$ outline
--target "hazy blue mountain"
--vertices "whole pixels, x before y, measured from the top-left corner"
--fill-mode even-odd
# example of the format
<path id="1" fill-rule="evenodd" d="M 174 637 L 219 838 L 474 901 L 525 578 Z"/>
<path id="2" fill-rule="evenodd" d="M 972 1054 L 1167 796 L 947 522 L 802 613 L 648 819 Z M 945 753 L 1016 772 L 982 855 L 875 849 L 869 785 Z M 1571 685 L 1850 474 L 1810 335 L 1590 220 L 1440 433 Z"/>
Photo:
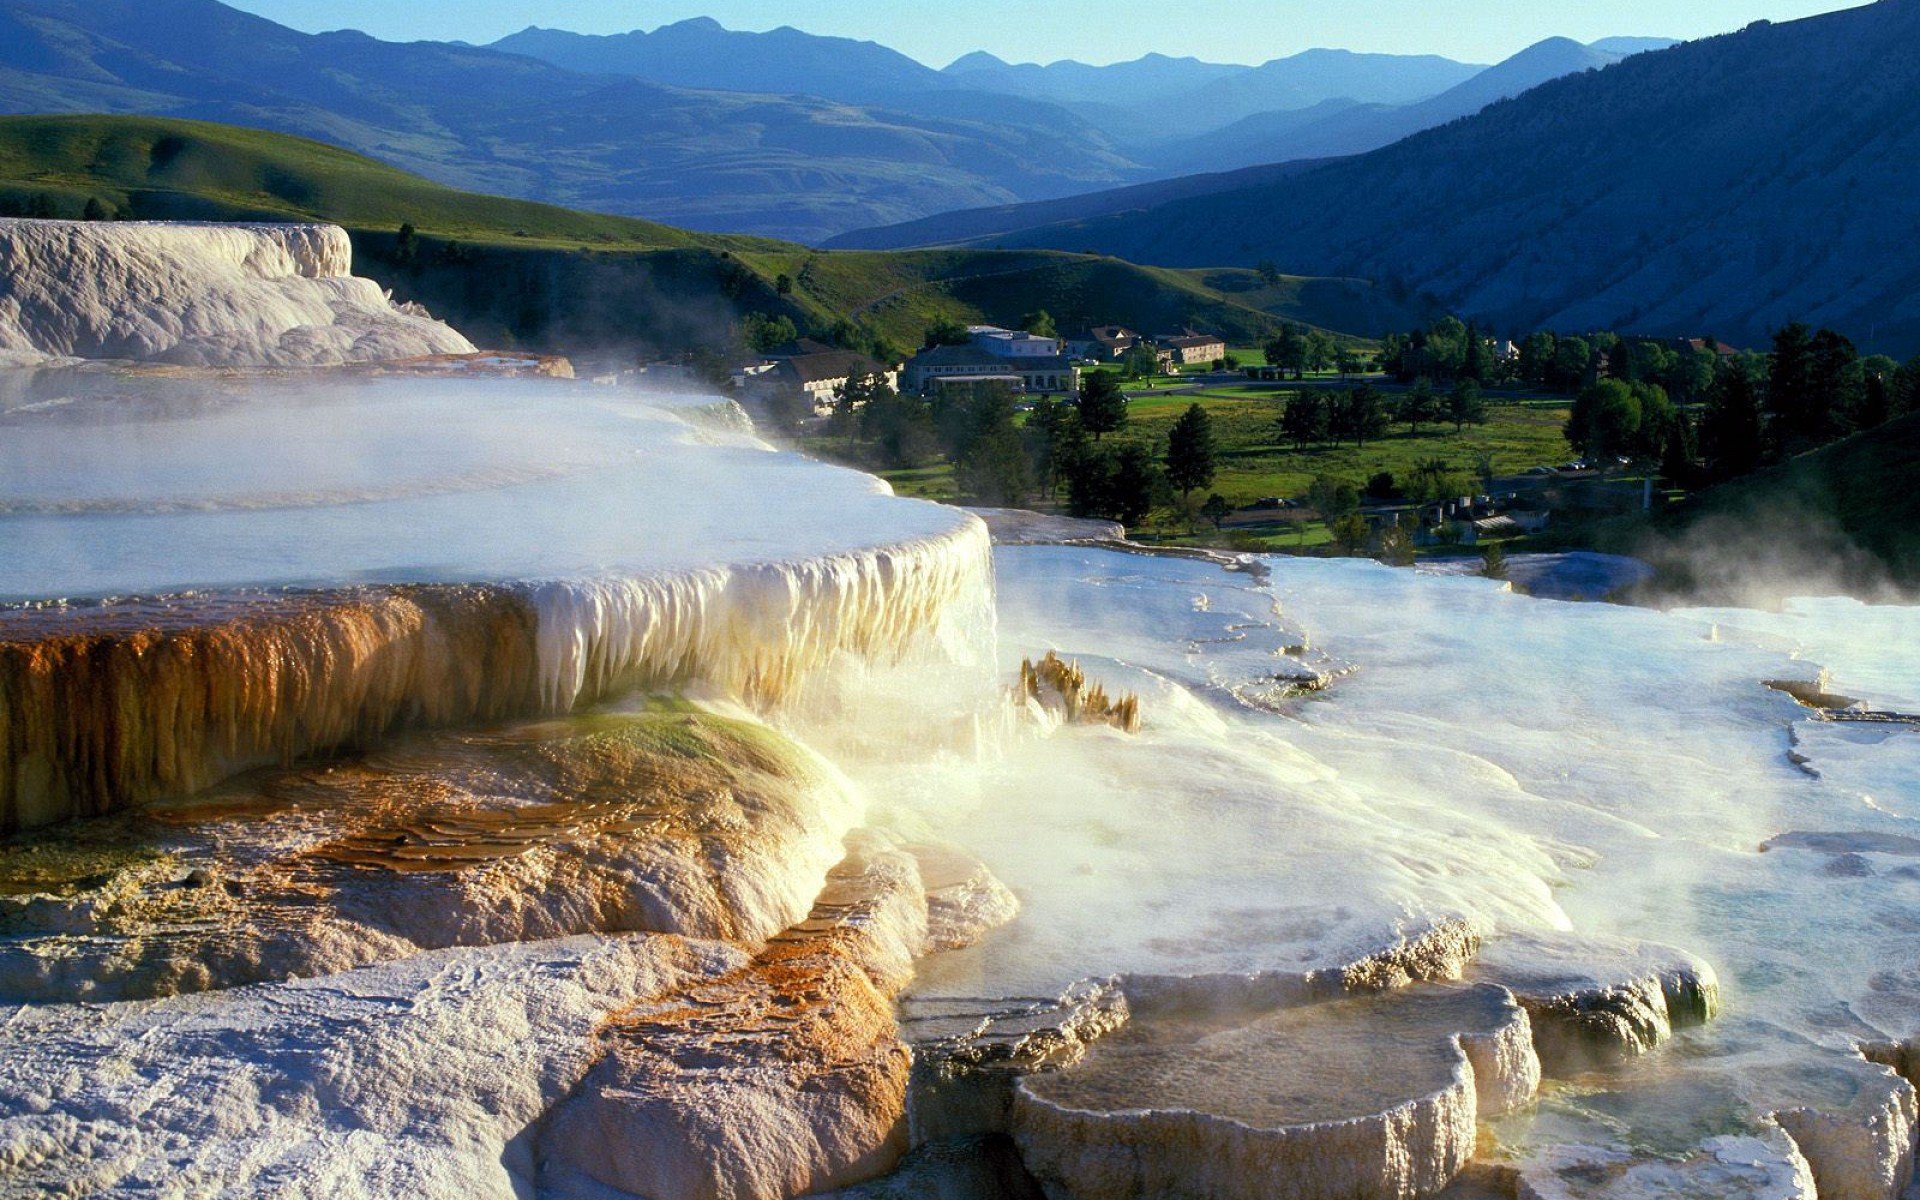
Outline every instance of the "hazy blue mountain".
<path id="1" fill-rule="evenodd" d="M 1039 202 L 956 211 L 896 225 L 851 232 L 827 241 L 827 249 L 896 249 L 967 244 L 991 246 L 999 237 L 1015 235 L 1037 227 L 1084 221 L 1118 213 L 1146 210 L 1180 199 L 1248 188 L 1297 175 L 1323 165 L 1312 161 L 1259 166 L 1226 173 L 1186 176 Z"/>
<path id="2" fill-rule="evenodd" d="M 1299 159 L 1339 157 L 1377 149 L 1413 134 L 1478 112 L 1489 104 L 1521 94 L 1547 81 L 1616 63 L 1624 56 L 1563 38 L 1552 38 L 1534 45 L 1431 98 L 1400 106 L 1328 102 L 1312 109 L 1255 114 L 1217 131 L 1154 149 L 1146 157 L 1153 166 L 1186 171 L 1201 171 Z"/>
<path id="3" fill-rule="evenodd" d="M 1277 59 L 1240 74 L 1220 79 L 1181 98 L 1189 122 L 1203 129 L 1220 127 L 1255 113 L 1308 108 L 1333 99 L 1372 104 L 1403 105 L 1432 97 L 1473 77 L 1486 68 L 1435 56 L 1405 56 L 1357 53 L 1338 49 L 1315 49 Z"/>
<path id="4" fill-rule="evenodd" d="M 729 30 L 710 18 L 694 18 L 647 31 L 601 36 L 532 27 L 492 43 L 490 49 L 533 57 L 571 70 L 632 76 L 652 82 L 688 88 L 778 94 L 802 94 L 863 104 L 913 88 L 948 88 L 956 85 L 948 77 L 898 52 L 870 41 L 811 35 L 788 26 L 762 33 Z"/>
<path id="5" fill-rule="evenodd" d="M 139 112 L 213 120 L 303 134 L 355 149 L 453 186 L 660 219 L 698 229 L 743 231 L 806 239 L 956 208 L 1066 195 L 1136 178 L 1138 172 L 1098 131 L 1066 112 L 1015 98 L 940 87 L 912 89 L 918 111 L 803 96 L 687 89 L 629 77 L 569 70 L 522 55 L 439 43 L 387 43 L 353 32 L 307 35 L 208 0 L 0 0 L 0 110 L 15 112 Z"/>
<path id="6" fill-rule="evenodd" d="M 1749 344 L 1793 318 L 1829 324 L 1871 347 L 1906 353 L 1920 347 L 1920 135 L 1920 2 L 1885 0 L 1865 7 L 1693 42 L 1554 81 L 1467 118 L 1382 149 L 1276 181 L 996 238 L 1005 244 L 1089 248 L 1163 265 L 1276 263 L 1288 272 L 1375 278 L 1438 297 L 1503 329 L 1616 327 L 1651 333 L 1706 333 Z"/>
<path id="7" fill-rule="evenodd" d="M 1359 54 L 1341 50 L 1312 50 L 1252 67 L 1151 54 L 1130 62 L 1095 67 L 1068 59 L 1043 66 L 1031 63 L 1011 65 L 983 51 L 968 55 L 947 66 L 944 73 L 975 86 L 1059 103 L 1112 137 L 1117 144 L 1139 157 L 1150 147 L 1187 140 L 1229 125 L 1252 114 L 1293 113 L 1322 106 L 1349 107 L 1360 104 L 1397 105 L 1430 97 L 1477 73 L 1481 68 L 1430 56 Z"/>
<path id="8" fill-rule="evenodd" d="M 1104 104 L 1151 101 L 1188 93 L 1213 82 L 1252 71 L 1250 66 L 1208 62 L 1192 57 L 1172 57 L 1152 52 L 1138 59 L 1099 67 L 1068 59 L 1044 65 L 1033 63 L 1010 64 L 982 50 L 962 57 L 947 66 L 942 74 L 971 86 L 1055 102 Z"/>

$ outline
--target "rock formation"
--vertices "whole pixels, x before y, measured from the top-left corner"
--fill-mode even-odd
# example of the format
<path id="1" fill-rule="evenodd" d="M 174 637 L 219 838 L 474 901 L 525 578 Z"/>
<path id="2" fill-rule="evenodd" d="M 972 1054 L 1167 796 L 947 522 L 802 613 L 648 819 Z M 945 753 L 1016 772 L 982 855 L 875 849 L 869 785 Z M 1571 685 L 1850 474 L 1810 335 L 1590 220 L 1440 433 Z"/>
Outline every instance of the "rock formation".
<path id="1" fill-rule="evenodd" d="M 1020 670 L 1019 696 L 1056 720 L 1068 724 L 1107 725 L 1127 733 L 1139 733 L 1141 726 L 1140 702 L 1136 695 L 1113 698 L 1099 682 L 1091 682 L 1079 665 L 1062 659 L 1050 650 L 1039 661 L 1023 660 Z"/>
<path id="2" fill-rule="evenodd" d="M 1019 1085 L 1014 1116 L 1015 1137 L 1029 1170 L 1044 1183 L 1080 1200 L 1297 1197 L 1301 1200 L 1408 1200 L 1440 1190 L 1472 1160 L 1478 1116 L 1501 1113 L 1530 1097 L 1539 1077 L 1525 1014 L 1500 988 L 1424 985 L 1372 995 L 1302 1004 L 1288 1001 L 1255 1010 L 1137 1004 L 1127 1027 L 1095 1044 L 1083 1062 L 1066 1070 L 1030 1076 Z"/>
<path id="3" fill-rule="evenodd" d="M 621 690 L 676 687 L 697 679 L 751 702 L 773 705 L 840 654 L 883 657 L 912 645 L 985 587 L 988 548 L 984 529 L 969 520 L 944 534 L 858 552 L 728 569 L 534 585 L 365 589 L 326 594 L 244 593 L 55 608 L 0 608 L 0 831 L 118 810 L 146 800 L 190 792 L 250 767 L 369 740 L 390 731 L 568 711 Z"/>
<path id="4" fill-rule="evenodd" d="M 1508 987 L 1530 1015 L 1535 1047 L 1546 1069 L 1563 1076 L 1622 1057 L 1645 1054 L 1668 1040 L 1674 1030 L 1711 1021 L 1718 1009 L 1718 982 L 1711 965 L 1674 948 L 1575 935 L 1513 934 L 1487 944 L 1473 965 L 1472 977 Z"/>
<path id="5" fill-rule="evenodd" d="M 914 849 L 869 839 L 834 871 L 808 919 L 777 939 L 741 970 L 683 992 L 663 995 L 616 1017 L 602 1032 L 603 1055 L 573 1098 L 553 1115 L 542 1141 L 549 1168 L 561 1178 L 584 1176 L 633 1195 L 681 1200 L 784 1200 L 886 1174 L 908 1149 L 906 1109 L 911 1056 L 895 1025 L 890 999 L 911 979 L 913 960 L 930 949 L 928 929 L 941 925 L 949 942 L 974 940 L 985 928 L 963 916 L 982 907 L 943 888 L 929 891 Z"/>
<path id="6" fill-rule="evenodd" d="M 41 1002 L 138 998 L 331 973 L 432 948 L 530 941 L 589 933 L 644 931 L 757 945 L 801 918 L 861 810 L 836 773 L 802 748 L 750 720 L 673 710 L 558 720 L 485 732 L 421 736 L 355 760 L 267 772 L 185 801 L 12 842 L 0 857 L 0 997 Z"/>
<path id="7" fill-rule="evenodd" d="M 273 367 L 345 364 L 475 352 L 472 344 L 452 329 L 415 310 L 396 307 L 375 282 L 351 275 L 351 244 L 345 230 L 327 225 L 253 225 L 0 219 L 0 361 L 28 362 L 59 358 L 119 359 L 205 366 Z"/>

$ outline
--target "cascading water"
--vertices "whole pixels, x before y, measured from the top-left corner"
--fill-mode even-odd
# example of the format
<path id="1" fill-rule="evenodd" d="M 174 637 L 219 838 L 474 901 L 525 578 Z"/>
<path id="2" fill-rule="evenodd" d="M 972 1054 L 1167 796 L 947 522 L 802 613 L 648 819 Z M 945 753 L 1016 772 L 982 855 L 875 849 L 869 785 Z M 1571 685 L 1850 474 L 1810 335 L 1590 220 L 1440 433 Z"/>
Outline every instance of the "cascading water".
<path id="1" fill-rule="evenodd" d="M 701 684 L 756 706 L 773 705 L 839 654 L 884 659 L 951 624 L 989 621 L 988 536 L 978 520 L 935 506 L 893 501 L 868 478 L 779 456 L 720 422 L 689 421 L 654 403 L 587 392 L 545 394 L 508 383 L 342 386 L 328 403 L 308 392 L 148 420 L 93 406 L 16 413 L 7 440 L 0 595 L 22 601 L 0 615 L 0 825 L 17 828 L 191 791 L 245 767 L 367 740 L 398 728 L 451 725 L 571 710 L 619 692 Z M 111 479 L 114 495 L 80 490 Z"/>
<path id="2" fill-rule="evenodd" d="M 0 1023 L 0 1195 L 97 1179 L 107 1191 L 311 1181 L 319 1161 L 339 1194 L 602 1195 L 619 1183 L 770 1199 L 886 1173 L 922 1141 L 896 1186 L 939 1195 L 978 1140 L 1077 1200 L 1227 1169 L 1214 1194 L 1283 1194 L 1293 1170 L 1344 1196 L 1424 1194 L 1491 1150 L 1509 1195 L 1807 1195 L 1894 1199 L 1910 1160 L 1920 994 L 1910 913 L 1920 881 L 1920 733 L 1843 708 L 1855 696 L 1883 714 L 1920 711 L 1920 611 L 1822 600 L 1764 612 L 1662 612 L 1531 599 L 1493 584 L 1349 562 L 1273 560 L 1260 572 L 1086 547 L 1000 547 L 969 514 L 893 498 L 873 479 L 775 452 L 697 405 L 582 386 L 435 381 L 156 384 L 132 375 L 109 387 L 21 389 L 0 417 L 0 796 L 9 828 L 102 816 L 0 846 L 0 985 L 18 1005 Z M 885 1001 L 904 985 L 903 1010 L 969 1068 L 1008 1062 L 1062 1072 L 1039 1084 L 907 1062 Z M 143 1004 L 69 1005 L 84 985 Z M 1099 720 L 1061 721 L 1084 687 Z"/>

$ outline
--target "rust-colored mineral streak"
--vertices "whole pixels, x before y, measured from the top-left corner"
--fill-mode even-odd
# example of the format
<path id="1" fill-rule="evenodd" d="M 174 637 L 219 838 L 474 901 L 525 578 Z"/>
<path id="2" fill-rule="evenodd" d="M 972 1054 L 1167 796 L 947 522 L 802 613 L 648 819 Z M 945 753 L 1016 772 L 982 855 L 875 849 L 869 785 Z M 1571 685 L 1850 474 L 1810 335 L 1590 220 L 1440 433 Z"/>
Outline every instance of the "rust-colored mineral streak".
<path id="1" fill-rule="evenodd" d="M 535 616 L 523 599 L 499 588 L 442 586 L 380 589 L 324 594 L 235 594 L 0 611 L 0 831 L 8 832 L 199 790 L 238 770 L 373 740 L 397 729 L 499 720 L 531 710 L 537 690 Z"/>

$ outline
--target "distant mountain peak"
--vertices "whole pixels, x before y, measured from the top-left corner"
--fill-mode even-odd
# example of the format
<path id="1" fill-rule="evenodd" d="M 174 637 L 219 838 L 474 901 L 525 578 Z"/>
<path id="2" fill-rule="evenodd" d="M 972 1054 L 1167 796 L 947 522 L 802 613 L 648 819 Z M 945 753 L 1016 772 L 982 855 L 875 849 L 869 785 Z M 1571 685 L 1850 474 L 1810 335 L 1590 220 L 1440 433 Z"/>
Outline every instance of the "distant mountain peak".
<path id="1" fill-rule="evenodd" d="M 975 50 L 956 59 L 943 69 L 948 72 L 985 69 L 1004 69 L 1013 65 L 989 52 L 982 50 Z"/>

